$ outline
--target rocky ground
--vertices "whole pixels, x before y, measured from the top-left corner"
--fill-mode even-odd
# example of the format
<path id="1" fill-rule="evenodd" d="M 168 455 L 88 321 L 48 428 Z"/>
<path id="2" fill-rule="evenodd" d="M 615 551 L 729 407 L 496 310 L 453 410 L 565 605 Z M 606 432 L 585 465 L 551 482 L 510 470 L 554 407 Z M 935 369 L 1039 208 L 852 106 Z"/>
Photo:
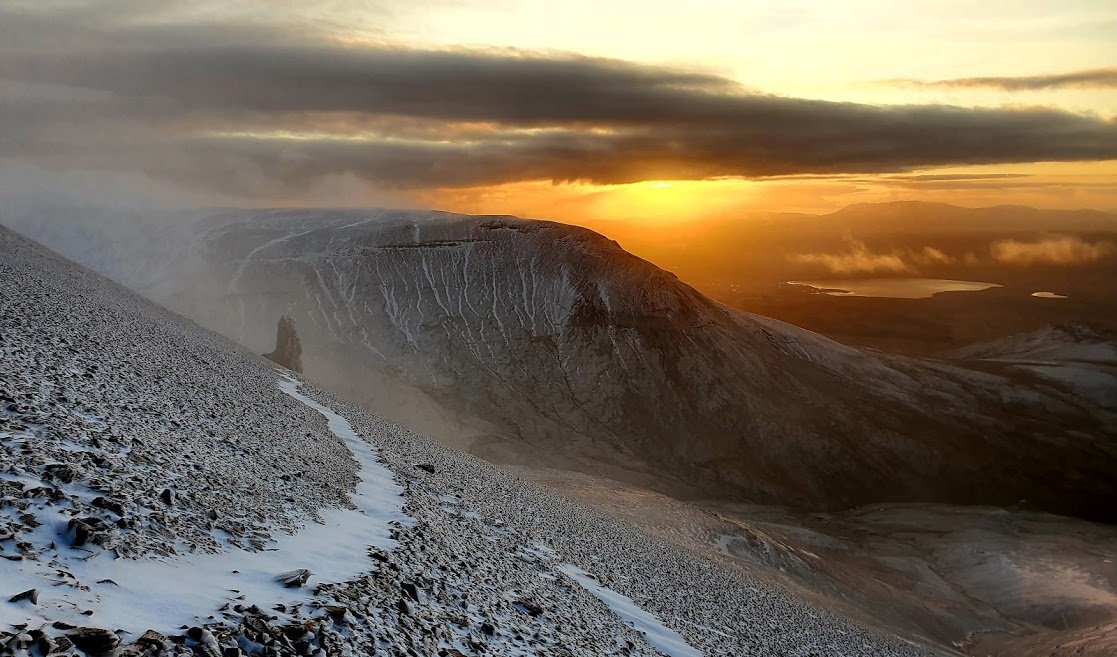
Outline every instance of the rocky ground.
<path id="1" fill-rule="evenodd" d="M 318 519 L 353 508 L 362 472 L 375 464 L 346 448 L 332 421 L 279 388 L 284 378 L 274 365 L 0 228 L 0 594 L 0 653 L 17 655 L 106 654 L 191 655 L 206 657 L 367 654 L 404 655 L 656 655 L 647 639 L 563 571 L 573 564 L 642 609 L 701 654 L 844 655 L 907 655 L 927 652 L 897 637 L 876 634 L 772 587 L 542 491 L 533 484 L 377 418 L 303 383 L 302 392 L 345 418 L 392 472 L 403 516 L 387 525 L 388 541 L 373 541 L 361 553 L 332 556 L 352 566 L 355 575 L 333 582 L 313 576 L 336 564 L 306 563 L 309 573 L 287 573 L 287 582 L 272 581 L 265 605 L 250 592 L 226 589 L 234 574 L 197 576 L 198 554 L 230 564 L 269 563 L 291 530 L 325 546 L 343 541 Z M 194 599 L 200 591 L 223 600 L 200 615 L 179 600 Z M 120 571 L 120 581 L 92 576 Z"/>

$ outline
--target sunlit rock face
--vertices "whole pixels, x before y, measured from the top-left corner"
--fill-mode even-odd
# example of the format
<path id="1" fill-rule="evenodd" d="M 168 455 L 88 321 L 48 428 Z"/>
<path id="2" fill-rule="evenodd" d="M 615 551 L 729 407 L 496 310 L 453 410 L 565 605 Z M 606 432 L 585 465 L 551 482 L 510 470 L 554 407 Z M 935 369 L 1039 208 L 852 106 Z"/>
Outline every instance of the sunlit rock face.
<path id="1" fill-rule="evenodd" d="M 277 315 L 288 314 L 299 324 L 302 342 L 315 359 L 304 363 L 311 378 L 339 371 L 357 383 L 370 372 L 388 373 L 458 411 L 485 419 L 532 446 L 605 461 L 648 474 L 667 487 L 683 483 L 698 494 L 813 507 L 843 507 L 882 499 L 1013 504 L 1023 499 L 1043 508 L 1096 517 L 1114 508 L 1117 465 L 1109 416 L 1056 388 L 1039 388 L 948 364 L 899 358 L 853 349 L 790 325 L 726 308 L 597 233 L 567 225 L 497 216 L 466 216 L 432 212 L 283 210 L 221 212 L 191 223 L 191 246 L 168 260 L 187 274 L 146 280 L 148 294 L 261 352 Z"/>

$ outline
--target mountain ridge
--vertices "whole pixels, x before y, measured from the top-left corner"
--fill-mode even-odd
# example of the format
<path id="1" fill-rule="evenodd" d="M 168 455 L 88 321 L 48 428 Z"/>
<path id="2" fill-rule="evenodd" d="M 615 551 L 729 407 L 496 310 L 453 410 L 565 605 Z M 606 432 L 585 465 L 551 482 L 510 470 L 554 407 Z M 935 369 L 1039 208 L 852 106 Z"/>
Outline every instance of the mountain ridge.
<path id="1" fill-rule="evenodd" d="M 206 216 L 189 230 L 204 276 L 171 277 L 177 289 L 157 291 L 156 297 L 250 346 L 273 333 L 275 317 L 292 313 L 300 327 L 311 377 L 344 370 L 352 386 L 375 371 L 405 381 L 458 411 L 492 421 L 528 443 L 645 472 L 650 476 L 685 481 L 701 492 L 796 506 L 833 508 L 877 501 L 917 500 L 1009 505 L 1027 497 L 1043 508 L 1098 518 L 1115 492 L 1104 484 L 1116 458 L 1104 427 L 1104 412 L 1054 387 L 1036 387 L 996 373 L 854 349 L 784 323 L 734 310 L 707 298 L 663 269 L 624 251 L 616 242 L 586 229 L 510 217 L 379 210 L 234 210 Z M 1031 480 L 1057 476 L 1050 450 L 1081 465 L 1082 475 L 1036 500 Z M 1010 403 L 1018 419 L 996 410 Z"/>

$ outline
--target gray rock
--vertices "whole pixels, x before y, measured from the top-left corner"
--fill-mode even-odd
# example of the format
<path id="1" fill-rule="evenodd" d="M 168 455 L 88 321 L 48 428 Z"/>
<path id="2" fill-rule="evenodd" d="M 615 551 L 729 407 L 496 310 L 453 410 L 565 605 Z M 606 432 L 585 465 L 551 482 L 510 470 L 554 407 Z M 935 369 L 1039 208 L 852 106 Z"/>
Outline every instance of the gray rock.
<path id="1" fill-rule="evenodd" d="M 165 636 L 154 630 L 149 629 L 136 641 L 141 645 L 146 645 L 151 646 L 159 650 L 164 650 L 167 646 L 167 641 Z"/>
<path id="2" fill-rule="evenodd" d="M 68 639 L 73 642 L 74 646 L 86 653 L 91 657 L 95 657 L 111 653 L 120 643 L 119 637 L 114 633 L 104 629 L 84 627 L 86 628 L 78 628 L 67 633 Z"/>
<path id="3" fill-rule="evenodd" d="M 9 598 L 9 602 L 15 602 L 28 601 L 34 605 L 38 604 L 39 593 L 38 590 L 33 588 L 17 594 Z"/>
<path id="4" fill-rule="evenodd" d="M 296 569 L 278 575 L 275 579 L 288 588 L 295 588 L 303 586 L 307 581 L 311 574 L 309 570 L 305 569 Z"/>

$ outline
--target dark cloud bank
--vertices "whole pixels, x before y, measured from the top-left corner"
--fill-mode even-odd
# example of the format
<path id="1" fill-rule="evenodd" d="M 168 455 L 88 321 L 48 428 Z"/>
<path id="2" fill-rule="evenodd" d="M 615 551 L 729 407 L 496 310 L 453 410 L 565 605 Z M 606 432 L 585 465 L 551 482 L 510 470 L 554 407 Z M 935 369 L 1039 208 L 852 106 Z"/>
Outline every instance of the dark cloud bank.
<path id="1" fill-rule="evenodd" d="M 330 175 L 353 175 L 384 187 L 466 186 L 535 179 L 612 183 L 661 178 L 895 172 L 936 165 L 1117 159 L 1117 122 L 1048 109 L 972 109 L 944 106 L 884 107 L 758 95 L 714 75 L 633 65 L 610 60 L 503 52 L 425 51 L 386 46 L 345 46 L 318 33 L 288 27 L 124 21 L 120 12 L 45 12 L 0 7 L 0 159 L 15 164 L 146 173 L 185 185 L 249 195 L 303 187 Z"/>

